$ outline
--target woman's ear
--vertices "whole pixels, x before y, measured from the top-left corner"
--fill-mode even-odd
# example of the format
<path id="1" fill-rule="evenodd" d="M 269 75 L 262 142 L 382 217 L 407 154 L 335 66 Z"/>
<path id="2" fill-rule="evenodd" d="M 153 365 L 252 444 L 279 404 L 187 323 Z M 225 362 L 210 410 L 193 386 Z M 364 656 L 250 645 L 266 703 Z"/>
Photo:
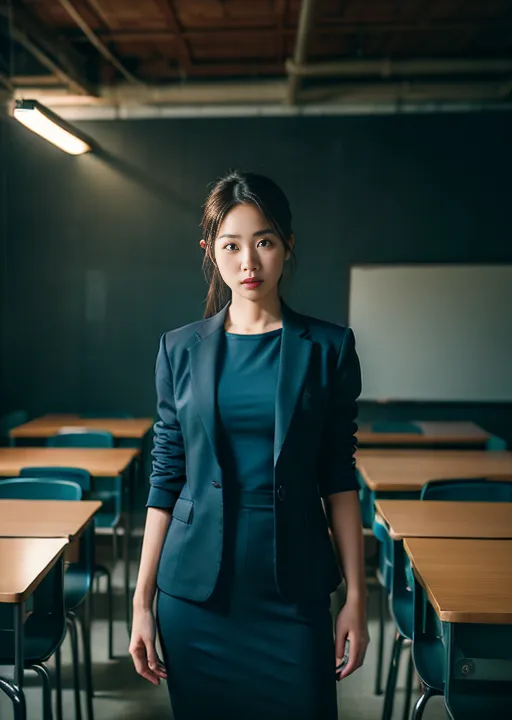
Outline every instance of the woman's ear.
<path id="1" fill-rule="evenodd" d="M 291 253 L 294 247 L 295 243 L 295 237 L 293 233 L 292 233 L 289 238 L 290 251 L 287 251 L 286 259 L 289 259 L 291 255 Z"/>
<path id="2" fill-rule="evenodd" d="M 203 250 L 206 250 L 206 243 L 204 239 L 201 239 L 199 244 Z"/>

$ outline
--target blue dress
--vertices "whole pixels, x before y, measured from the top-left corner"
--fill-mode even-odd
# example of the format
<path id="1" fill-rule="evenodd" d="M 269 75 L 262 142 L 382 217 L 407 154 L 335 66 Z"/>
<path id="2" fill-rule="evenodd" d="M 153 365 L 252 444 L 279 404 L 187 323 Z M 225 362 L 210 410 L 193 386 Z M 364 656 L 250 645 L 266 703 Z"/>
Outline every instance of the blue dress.
<path id="1" fill-rule="evenodd" d="M 198 603 L 168 595 L 159 590 L 157 604 L 157 626 L 168 676 L 168 684 L 175 720 L 197 720 L 211 717 L 226 720 L 281 720 L 288 717 L 298 720 L 337 720 L 334 643 L 329 595 L 317 609 L 306 612 L 282 597 L 274 579 L 273 451 L 276 391 L 282 328 L 265 333 L 249 335 L 224 332 L 223 352 L 217 390 L 217 407 L 221 440 L 221 464 L 223 471 L 224 535 L 222 564 L 215 590 L 206 602 Z"/>

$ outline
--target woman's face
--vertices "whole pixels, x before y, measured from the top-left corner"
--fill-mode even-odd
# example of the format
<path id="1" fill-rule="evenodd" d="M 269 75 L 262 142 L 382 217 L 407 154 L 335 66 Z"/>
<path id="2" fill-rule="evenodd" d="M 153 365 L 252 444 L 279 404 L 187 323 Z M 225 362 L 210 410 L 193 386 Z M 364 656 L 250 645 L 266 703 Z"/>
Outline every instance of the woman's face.
<path id="1" fill-rule="evenodd" d="M 231 288 L 232 292 L 248 299 L 259 300 L 267 294 L 277 292 L 277 285 L 282 273 L 284 261 L 289 255 L 281 239 L 270 226 L 268 221 L 257 206 L 250 204 L 242 204 L 236 206 L 227 214 L 219 228 L 214 245 L 214 255 L 221 275 L 225 283 Z M 258 286 L 251 288 L 242 283 L 248 276 L 262 281 Z M 294 239 L 292 235 L 289 242 L 293 246 Z M 205 247 L 203 240 L 200 246 Z"/>

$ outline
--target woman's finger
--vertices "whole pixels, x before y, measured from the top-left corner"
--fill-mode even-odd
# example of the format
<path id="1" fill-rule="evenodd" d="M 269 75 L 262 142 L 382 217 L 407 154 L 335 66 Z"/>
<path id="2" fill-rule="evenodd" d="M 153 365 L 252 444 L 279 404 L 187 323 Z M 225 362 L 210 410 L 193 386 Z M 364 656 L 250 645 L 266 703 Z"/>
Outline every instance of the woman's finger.
<path id="1" fill-rule="evenodd" d="M 350 645 L 349 658 L 347 663 L 341 671 L 339 675 L 340 680 L 348 676 L 361 666 L 363 663 L 366 650 L 366 645 L 362 640 L 362 638 L 356 638 L 350 635 Z"/>
<path id="2" fill-rule="evenodd" d="M 145 645 L 139 645 L 130 651 L 134 664 L 136 672 L 154 685 L 158 685 L 160 681 L 159 676 L 149 667 L 147 658 Z"/>

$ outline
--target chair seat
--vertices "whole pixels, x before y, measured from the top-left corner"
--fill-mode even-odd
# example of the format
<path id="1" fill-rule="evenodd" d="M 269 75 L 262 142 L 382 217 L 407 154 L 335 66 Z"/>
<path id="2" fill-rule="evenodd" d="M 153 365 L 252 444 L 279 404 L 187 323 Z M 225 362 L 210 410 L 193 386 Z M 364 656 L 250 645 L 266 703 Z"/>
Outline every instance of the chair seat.
<path id="1" fill-rule="evenodd" d="M 49 622 L 45 619 L 44 624 L 39 621 L 31 622 L 33 618 L 29 616 L 25 624 L 24 652 L 25 660 L 25 667 L 37 663 L 44 662 L 53 654 L 55 646 L 55 637 L 59 630 L 54 623 Z M 0 665 L 14 665 L 14 632 L 11 630 L 0 630 Z"/>
<path id="2" fill-rule="evenodd" d="M 82 603 L 90 587 L 90 579 L 85 571 L 78 567 L 71 566 L 66 572 L 64 576 L 64 598 L 66 611 L 74 609 Z"/>

